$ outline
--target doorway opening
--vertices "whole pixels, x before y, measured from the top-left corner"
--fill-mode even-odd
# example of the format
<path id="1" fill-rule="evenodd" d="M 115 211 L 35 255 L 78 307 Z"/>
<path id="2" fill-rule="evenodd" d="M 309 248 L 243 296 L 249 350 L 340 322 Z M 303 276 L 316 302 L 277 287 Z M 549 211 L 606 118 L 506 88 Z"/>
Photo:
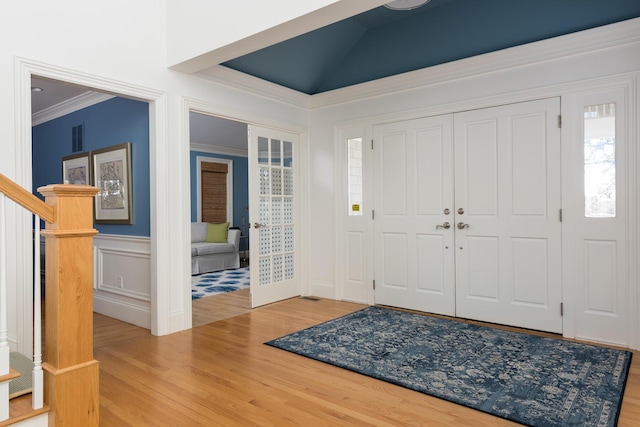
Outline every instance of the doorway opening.
<path id="1" fill-rule="evenodd" d="M 250 310 L 249 275 L 250 264 L 249 253 L 249 196 L 247 123 L 242 122 L 190 110 L 189 116 L 192 247 L 192 262 L 193 264 L 194 227 L 193 223 L 207 223 L 215 226 L 228 223 L 228 244 L 236 246 L 237 253 L 229 256 L 235 260 L 232 264 L 211 263 L 205 270 L 211 271 L 199 271 L 191 276 L 192 294 L 192 326 L 197 326 L 226 318 Z M 231 236 L 238 236 L 236 242 Z"/>

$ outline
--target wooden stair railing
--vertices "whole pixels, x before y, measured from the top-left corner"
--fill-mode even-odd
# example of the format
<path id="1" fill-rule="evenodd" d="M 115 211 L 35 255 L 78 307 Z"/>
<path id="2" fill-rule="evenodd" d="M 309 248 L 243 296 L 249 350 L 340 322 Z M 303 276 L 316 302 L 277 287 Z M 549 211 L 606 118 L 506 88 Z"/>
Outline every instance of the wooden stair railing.
<path id="1" fill-rule="evenodd" d="M 93 227 L 93 199 L 98 190 L 94 187 L 63 184 L 40 187 L 37 191 L 45 197 L 45 203 L 0 173 L 0 192 L 46 221 L 46 228 L 42 233 L 45 237 L 45 257 L 46 261 L 45 280 L 45 344 L 46 360 L 42 365 L 44 372 L 44 402 L 49 408 L 49 425 L 58 427 L 71 426 L 99 426 L 99 364 L 93 357 L 93 317 L 92 294 L 93 270 L 93 236 L 98 233 Z"/>

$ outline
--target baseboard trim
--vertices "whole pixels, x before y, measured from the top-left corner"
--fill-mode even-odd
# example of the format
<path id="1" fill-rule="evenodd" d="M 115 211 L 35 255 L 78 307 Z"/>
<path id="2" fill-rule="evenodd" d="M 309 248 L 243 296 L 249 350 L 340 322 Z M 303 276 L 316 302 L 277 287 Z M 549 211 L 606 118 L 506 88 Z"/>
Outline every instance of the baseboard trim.
<path id="1" fill-rule="evenodd" d="M 147 329 L 151 329 L 151 315 L 149 307 L 140 306 L 108 298 L 101 295 L 94 295 L 93 300 L 93 306 L 94 312 L 118 319 L 119 320 Z"/>
<path id="2" fill-rule="evenodd" d="M 325 298 L 330 299 L 336 299 L 336 287 L 332 284 L 317 282 L 312 282 L 310 285 L 310 291 L 309 295 L 317 297 Z"/>

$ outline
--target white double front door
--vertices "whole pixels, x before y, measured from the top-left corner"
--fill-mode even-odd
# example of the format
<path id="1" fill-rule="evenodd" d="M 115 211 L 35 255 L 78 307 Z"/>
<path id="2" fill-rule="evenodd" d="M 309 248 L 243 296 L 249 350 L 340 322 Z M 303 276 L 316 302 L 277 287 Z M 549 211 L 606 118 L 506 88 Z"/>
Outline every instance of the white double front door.
<path id="1" fill-rule="evenodd" d="M 560 131 L 558 127 L 559 99 L 553 98 L 383 125 L 374 126 L 374 179 L 375 303 L 435 313 L 554 332 L 562 332 L 561 305 L 561 242 Z"/>

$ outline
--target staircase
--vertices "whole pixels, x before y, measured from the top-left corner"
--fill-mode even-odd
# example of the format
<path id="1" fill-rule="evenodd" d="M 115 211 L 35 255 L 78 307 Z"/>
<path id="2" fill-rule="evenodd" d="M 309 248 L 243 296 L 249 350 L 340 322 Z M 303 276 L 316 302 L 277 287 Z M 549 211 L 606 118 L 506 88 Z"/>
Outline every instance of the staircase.
<path id="1" fill-rule="evenodd" d="M 93 358 L 92 257 L 92 240 L 97 231 L 93 229 L 93 198 L 97 191 L 95 187 L 70 185 L 51 185 L 37 189 L 45 198 L 45 203 L 0 173 L 0 426 L 38 427 L 43 426 L 99 426 L 99 365 Z M 6 206 L 11 200 L 33 214 L 34 232 L 33 258 L 34 262 L 34 283 L 26 286 L 33 286 L 33 320 L 33 355 L 27 355 L 34 361 L 32 394 L 9 400 L 9 383 L 19 375 L 10 365 L 10 349 L 8 323 L 9 312 L 22 309 L 8 306 L 7 259 Z M 46 360 L 42 360 L 40 257 L 40 233 L 45 237 L 45 256 L 47 263 L 45 274 L 46 293 L 45 306 L 45 337 L 44 344 Z M 46 222 L 46 229 L 40 232 L 40 218 Z"/>

